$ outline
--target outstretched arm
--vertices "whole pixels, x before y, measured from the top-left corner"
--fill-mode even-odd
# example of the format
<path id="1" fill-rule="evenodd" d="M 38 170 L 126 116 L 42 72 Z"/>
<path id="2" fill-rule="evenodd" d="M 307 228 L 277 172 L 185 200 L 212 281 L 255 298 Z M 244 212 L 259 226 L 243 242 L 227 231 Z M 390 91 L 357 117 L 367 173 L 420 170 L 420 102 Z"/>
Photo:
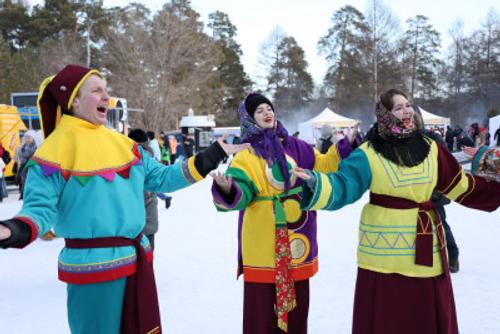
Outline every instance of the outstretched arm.
<path id="1" fill-rule="evenodd" d="M 216 208 L 220 211 L 244 210 L 248 204 L 252 201 L 254 194 L 259 192 L 258 188 L 252 180 L 252 175 L 255 177 L 256 166 L 251 162 L 257 159 L 246 152 L 244 152 L 236 155 L 225 174 L 218 172 L 212 173 L 214 180 L 212 188 L 212 194 Z"/>
<path id="2" fill-rule="evenodd" d="M 305 180 L 303 187 L 303 194 L 301 206 L 305 210 L 316 210 L 320 209 L 329 210 L 336 210 L 359 199 L 365 191 L 369 188 L 371 181 L 371 174 L 368 160 L 365 153 L 361 150 L 357 149 L 346 159 L 341 162 L 337 173 L 326 174 L 315 171 L 309 171 L 297 168 L 292 171 L 296 176 Z"/>
<path id="3" fill-rule="evenodd" d="M 26 246 L 37 238 L 39 234 L 41 235 L 48 231 L 54 224 L 57 220 L 57 207 L 61 191 L 64 186 L 64 180 L 60 173 L 56 173 L 46 176 L 40 166 L 36 164 L 30 164 L 28 172 L 28 176 L 25 186 L 23 206 L 21 210 L 14 218 L 4 221 L 0 221 L 0 248 L 22 248 Z"/>
<path id="4" fill-rule="evenodd" d="M 500 183 L 495 181 L 488 181 L 484 178 L 465 173 L 456 160 L 447 150 L 438 146 L 438 181 L 435 189 L 440 192 L 451 200 L 453 200 L 465 206 L 486 211 L 495 211 L 500 205 Z"/>
<path id="5" fill-rule="evenodd" d="M 244 144 L 234 145 L 226 144 L 219 140 L 212 144 L 206 149 L 179 164 L 165 166 L 151 158 L 146 154 L 142 154 L 142 161 L 146 175 L 146 180 L 145 184 L 146 190 L 154 192 L 171 192 L 185 187 L 203 179 L 211 171 L 216 168 L 219 164 L 226 156 L 247 148 L 250 144 Z"/>

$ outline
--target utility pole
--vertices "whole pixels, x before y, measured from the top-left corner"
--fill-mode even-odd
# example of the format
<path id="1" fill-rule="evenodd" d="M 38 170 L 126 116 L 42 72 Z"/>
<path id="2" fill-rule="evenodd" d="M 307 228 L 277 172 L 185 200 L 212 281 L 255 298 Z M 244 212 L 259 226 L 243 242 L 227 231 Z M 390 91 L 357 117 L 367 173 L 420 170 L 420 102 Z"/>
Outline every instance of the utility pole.
<path id="1" fill-rule="evenodd" d="M 91 19 L 89 16 L 88 12 L 86 10 L 86 19 L 85 17 L 87 31 L 86 32 L 86 63 L 87 67 L 91 67 L 91 34 L 92 28 L 94 24 L 100 22 L 101 20 L 108 19 L 113 16 L 119 14 L 125 13 L 128 9 L 127 7 L 125 8 L 120 8 L 118 11 L 109 13 L 96 19 Z"/>

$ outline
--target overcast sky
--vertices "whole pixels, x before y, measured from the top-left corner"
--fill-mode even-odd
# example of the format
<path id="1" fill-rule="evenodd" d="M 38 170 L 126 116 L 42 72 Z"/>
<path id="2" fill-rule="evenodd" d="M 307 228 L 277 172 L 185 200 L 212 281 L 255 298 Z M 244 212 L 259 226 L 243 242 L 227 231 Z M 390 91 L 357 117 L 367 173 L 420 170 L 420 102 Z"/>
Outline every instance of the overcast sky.
<path id="1" fill-rule="evenodd" d="M 331 0 L 244 0 L 191 0 L 192 7 L 201 15 L 201 20 L 207 23 L 209 14 L 217 10 L 227 13 L 231 21 L 237 28 L 237 39 L 242 47 L 243 53 L 242 61 L 246 70 L 255 81 L 260 70 L 258 63 L 260 46 L 269 36 L 272 30 L 277 26 L 281 27 L 285 33 L 294 37 L 300 46 L 304 49 L 309 65 L 308 69 L 317 84 L 321 81 L 326 69 L 325 60 L 317 54 L 317 43 L 319 38 L 325 35 L 331 24 L 331 17 L 336 10 L 349 3 L 364 13 L 369 0 L 353 0 L 349 1 Z M 485 19 L 489 10 L 493 9 L 500 14 L 500 0 L 467 0 L 463 1 L 453 0 L 385 0 L 384 3 L 389 6 L 395 15 L 400 19 L 402 27 L 406 28 L 405 22 L 407 18 L 420 14 L 428 17 L 431 23 L 441 34 L 445 46 L 448 42 L 448 30 L 457 19 L 464 20 L 464 29 L 466 33 L 478 28 Z M 133 2 L 143 3 L 153 11 L 159 10 L 166 1 L 148 0 L 137 0 Z M 122 0 L 104 0 L 105 6 L 124 6 L 131 2 Z M 31 4 L 44 3 L 39 1 L 30 1 Z"/>

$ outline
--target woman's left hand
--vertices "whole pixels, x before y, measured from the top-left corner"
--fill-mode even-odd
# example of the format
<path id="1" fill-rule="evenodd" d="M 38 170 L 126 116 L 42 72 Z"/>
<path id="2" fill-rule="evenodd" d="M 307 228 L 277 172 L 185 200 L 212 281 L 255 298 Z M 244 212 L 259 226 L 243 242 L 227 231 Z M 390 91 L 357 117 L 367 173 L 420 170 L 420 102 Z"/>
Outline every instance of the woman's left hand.
<path id="1" fill-rule="evenodd" d="M 307 173 L 305 169 L 298 167 L 294 167 L 292 171 L 293 175 L 294 175 L 299 178 L 306 181 L 312 178 L 311 177 L 308 173 Z"/>
<path id="2" fill-rule="evenodd" d="M 251 145 L 249 143 L 237 144 L 229 144 L 223 141 L 229 136 L 227 134 L 217 140 L 219 144 L 228 156 L 236 153 L 243 150 L 247 149 Z"/>

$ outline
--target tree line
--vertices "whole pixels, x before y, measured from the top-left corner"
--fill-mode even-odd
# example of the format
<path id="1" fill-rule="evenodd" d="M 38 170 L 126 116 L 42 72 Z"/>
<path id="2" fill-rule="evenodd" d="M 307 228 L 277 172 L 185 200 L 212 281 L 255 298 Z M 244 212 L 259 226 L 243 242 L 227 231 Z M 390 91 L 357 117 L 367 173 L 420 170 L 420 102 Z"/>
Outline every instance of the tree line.
<path id="1" fill-rule="evenodd" d="M 56 72 L 69 62 L 100 68 L 105 73 L 112 96 L 127 97 L 129 106 L 144 109 L 145 113 L 131 113 L 131 120 L 134 125 L 156 130 L 176 128 L 179 117 L 192 107 L 198 114 L 215 114 L 218 125 L 238 125 L 237 108 L 245 93 L 256 87 L 241 63 L 242 49 L 236 40 L 237 28 L 226 13 L 219 11 L 211 13 L 206 24 L 200 20 L 200 15 L 193 9 L 189 0 L 171 0 L 155 13 L 143 5 L 134 3 L 124 7 L 105 8 L 102 1 L 66 0 L 46 0 L 44 4 L 30 8 L 24 1 L 0 1 L 0 103 L 8 103 L 12 92 L 35 91 L 43 78 Z M 361 119 L 366 125 L 373 121 L 373 103 L 379 92 L 390 87 L 398 87 L 407 91 L 416 103 L 433 112 L 452 118 L 454 124 L 467 124 L 473 121 L 485 122 L 487 118 L 500 113 L 500 19 L 496 11 L 490 10 L 481 26 L 469 34 L 464 34 L 462 22 L 458 21 L 449 29 L 451 43 L 447 50 L 441 51 L 441 36 L 425 16 L 416 15 L 405 22 L 405 30 L 400 26 L 399 20 L 381 0 L 370 0 L 365 14 L 349 4 L 337 10 L 331 16 L 330 26 L 323 36 L 318 36 L 318 51 L 327 61 L 324 78 L 319 86 L 315 87 L 303 49 L 294 38 L 277 27 L 262 44 L 260 60 L 266 72 L 264 91 L 269 94 L 285 119 L 302 121 L 328 106 L 340 114 Z"/>

